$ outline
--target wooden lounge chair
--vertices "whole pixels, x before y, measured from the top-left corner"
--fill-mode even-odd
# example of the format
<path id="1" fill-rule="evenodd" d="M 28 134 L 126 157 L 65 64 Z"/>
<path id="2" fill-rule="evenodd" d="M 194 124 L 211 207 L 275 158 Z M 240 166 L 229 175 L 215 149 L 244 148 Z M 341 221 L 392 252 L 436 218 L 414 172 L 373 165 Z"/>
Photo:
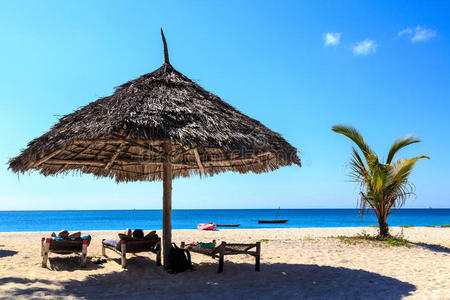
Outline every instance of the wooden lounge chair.
<path id="1" fill-rule="evenodd" d="M 202 254 L 215 258 L 219 258 L 219 266 L 218 273 L 223 273 L 224 256 L 229 255 L 233 255 L 246 254 L 255 257 L 255 271 L 260 271 L 260 257 L 261 245 L 259 241 L 253 244 L 233 243 L 229 243 L 223 242 L 219 245 L 212 248 L 208 248 L 190 247 L 185 245 L 185 241 L 181 243 L 181 248 L 187 249 L 191 252 Z M 217 243 L 213 240 L 214 245 Z"/>
<path id="2" fill-rule="evenodd" d="M 81 253 L 81 266 L 84 267 L 86 266 L 87 258 L 87 249 L 89 245 L 91 240 L 89 235 L 88 238 L 82 239 L 77 239 L 57 240 L 50 238 L 41 238 L 41 249 L 42 263 L 42 267 L 47 267 L 47 263 L 50 252 L 57 254 L 64 254 Z"/>
<path id="3" fill-rule="evenodd" d="M 158 237 L 157 239 L 143 240 L 132 241 L 128 240 L 120 239 L 122 240 L 116 240 L 117 244 L 115 246 L 111 244 L 105 244 L 105 239 L 102 240 L 102 255 L 106 257 L 106 249 L 109 249 L 117 253 L 121 256 L 121 264 L 122 268 L 126 268 L 126 254 L 130 253 L 134 254 L 144 252 L 151 252 L 156 254 L 156 265 L 161 266 L 161 239 Z"/>

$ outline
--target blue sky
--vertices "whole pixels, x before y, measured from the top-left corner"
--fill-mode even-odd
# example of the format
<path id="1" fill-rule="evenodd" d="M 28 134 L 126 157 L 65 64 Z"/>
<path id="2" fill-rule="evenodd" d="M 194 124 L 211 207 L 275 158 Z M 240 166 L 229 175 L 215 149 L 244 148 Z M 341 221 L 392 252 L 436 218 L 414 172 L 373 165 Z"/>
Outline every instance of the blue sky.
<path id="1" fill-rule="evenodd" d="M 427 154 L 432 160 L 420 161 L 411 177 L 417 196 L 408 201 L 406 207 L 450 207 L 450 138 L 450 39 L 449 1 L 191 1 L 72 1 L 0 1 L 0 125 L 3 130 L 0 142 L 0 210 L 27 209 L 82 209 L 161 208 L 162 182 L 117 184 L 108 179 L 96 179 L 89 175 L 44 177 L 34 173 L 18 176 L 6 170 L 8 159 L 19 154 L 29 141 L 47 131 L 62 116 L 100 97 L 110 95 L 114 87 L 159 67 L 164 62 L 159 30 L 163 26 L 168 43 L 171 62 L 175 68 L 248 115 L 280 133 L 302 152 L 303 168 L 289 167 L 261 175 L 228 173 L 206 178 L 178 179 L 174 181 L 173 208 L 355 208 L 358 188 L 348 181 L 346 164 L 350 154 L 351 142 L 330 130 L 332 125 L 343 123 L 356 126 L 381 157 L 386 157 L 389 146 L 397 136 L 414 133 L 424 141 L 400 152 L 405 157 Z"/>

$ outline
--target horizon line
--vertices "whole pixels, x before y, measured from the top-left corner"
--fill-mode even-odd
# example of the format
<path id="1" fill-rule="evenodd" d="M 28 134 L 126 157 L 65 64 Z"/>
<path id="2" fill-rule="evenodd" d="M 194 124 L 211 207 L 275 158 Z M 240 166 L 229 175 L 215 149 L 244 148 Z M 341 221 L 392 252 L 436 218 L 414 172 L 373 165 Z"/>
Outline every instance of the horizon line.
<path id="1" fill-rule="evenodd" d="M 125 208 L 127 209 L 118 208 L 120 209 L 30 209 L 22 210 L 18 209 L 16 210 L 0 210 L 0 212 L 30 212 L 37 211 L 35 212 L 44 211 L 153 211 L 151 210 L 158 211 L 162 211 L 162 209 L 147 209 L 143 208 L 135 209 Z M 174 208 L 173 210 L 278 210 L 278 208 L 177 208 L 179 209 Z M 346 210 L 350 209 L 355 210 L 360 210 L 360 208 L 280 208 L 280 210 L 331 210 L 329 209 L 336 210 Z M 450 209 L 450 207 L 438 207 L 434 208 L 430 207 L 414 207 L 412 208 L 392 208 L 395 210 L 399 210 L 404 209 L 402 210 L 415 209 L 425 209 L 429 210 L 438 209 Z"/>

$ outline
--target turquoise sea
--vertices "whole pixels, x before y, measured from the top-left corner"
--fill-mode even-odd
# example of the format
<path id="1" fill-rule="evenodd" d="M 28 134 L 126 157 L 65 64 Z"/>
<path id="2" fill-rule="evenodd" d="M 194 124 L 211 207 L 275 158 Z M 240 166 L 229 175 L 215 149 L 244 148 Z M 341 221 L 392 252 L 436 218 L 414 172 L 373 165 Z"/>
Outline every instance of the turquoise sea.
<path id="1" fill-rule="evenodd" d="M 376 216 L 372 214 L 365 215 L 362 220 L 357 209 L 281 209 L 278 213 L 278 219 L 290 219 L 286 224 L 258 224 L 258 219 L 274 219 L 277 213 L 277 209 L 243 209 L 215 210 L 204 209 L 200 210 L 174 210 L 172 218 L 173 229 L 196 229 L 198 223 L 214 222 L 221 224 L 241 224 L 240 228 L 296 228 L 319 227 L 345 227 L 377 225 Z M 122 230 L 126 228 L 161 229 L 162 225 L 162 210 L 65 210 L 63 211 L 0 211 L 0 232 L 33 231 L 58 231 L 65 228 L 70 231 L 79 230 Z M 407 225 L 422 226 L 432 226 L 450 224 L 450 209 L 395 209 L 388 218 L 388 225 L 393 226 Z"/>

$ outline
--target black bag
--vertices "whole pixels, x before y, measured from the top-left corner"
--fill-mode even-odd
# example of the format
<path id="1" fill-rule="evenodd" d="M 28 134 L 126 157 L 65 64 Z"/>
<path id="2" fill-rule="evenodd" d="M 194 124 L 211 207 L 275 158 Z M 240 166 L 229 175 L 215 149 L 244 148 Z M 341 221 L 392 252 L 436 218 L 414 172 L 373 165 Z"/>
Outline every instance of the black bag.
<path id="1" fill-rule="evenodd" d="M 174 243 L 173 242 L 169 255 L 169 264 L 168 269 L 169 273 L 176 273 L 183 272 L 187 270 L 192 269 L 191 256 L 189 251 L 185 249 L 181 249 Z"/>

